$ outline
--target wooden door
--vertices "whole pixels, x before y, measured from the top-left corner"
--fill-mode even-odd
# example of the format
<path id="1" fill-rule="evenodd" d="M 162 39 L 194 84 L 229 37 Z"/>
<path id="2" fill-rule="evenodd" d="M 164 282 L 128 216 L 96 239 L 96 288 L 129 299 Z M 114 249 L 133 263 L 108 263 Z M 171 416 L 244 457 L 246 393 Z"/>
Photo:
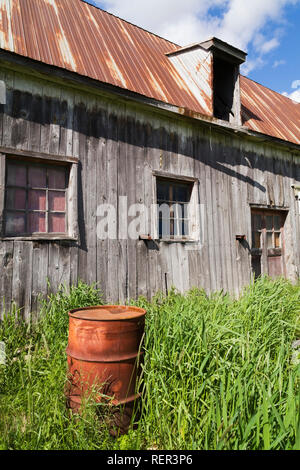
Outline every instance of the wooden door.
<path id="1" fill-rule="evenodd" d="M 266 274 L 273 278 L 285 275 L 284 248 L 284 225 L 286 217 L 286 211 L 252 209 L 252 247 L 251 251 L 252 259 L 252 268 L 256 278 L 257 277 L 262 274 Z"/>

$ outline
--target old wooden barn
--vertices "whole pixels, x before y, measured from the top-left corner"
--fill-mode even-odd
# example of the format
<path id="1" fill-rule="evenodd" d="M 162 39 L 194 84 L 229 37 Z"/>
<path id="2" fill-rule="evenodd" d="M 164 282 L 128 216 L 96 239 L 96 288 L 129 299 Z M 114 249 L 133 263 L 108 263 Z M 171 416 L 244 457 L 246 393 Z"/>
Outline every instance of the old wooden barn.
<path id="1" fill-rule="evenodd" d="M 240 65 L 247 59 L 245 53 L 215 38 L 183 48 L 88 4 L 81 0 L 0 0 L 0 296 L 7 310 L 13 301 L 27 313 L 38 309 L 38 295 L 57 289 L 60 284 L 76 284 L 79 278 L 89 283 L 98 282 L 108 302 L 118 303 L 140 295 L 150 297 L 160 289 L 167 290 L 173 285 L 182 292 L 196 285 L 212 291 L 223 289 L 238 294 L 254 275 L 266 273 L 272 276 L 284 275 L 294 281 L 298 278 L 300 266 L 299 248 L 300 244 L 298 191 L 300 184 L 300 105 L 239 74 Z M 170 211 L 168 217 L 157 211 L 156 203 L 182 208 L 188 205 L 188 211 Z M 116 217 L 108 218 L 108 237 L 101 232 L 101 223 L 108 213 L 108 207 L 114 208 Z M 147 213 L 140 224 L 135 223 L 133 204 Z M 135 228 L 136 236 L 128 236 L 129 226 Z"/>

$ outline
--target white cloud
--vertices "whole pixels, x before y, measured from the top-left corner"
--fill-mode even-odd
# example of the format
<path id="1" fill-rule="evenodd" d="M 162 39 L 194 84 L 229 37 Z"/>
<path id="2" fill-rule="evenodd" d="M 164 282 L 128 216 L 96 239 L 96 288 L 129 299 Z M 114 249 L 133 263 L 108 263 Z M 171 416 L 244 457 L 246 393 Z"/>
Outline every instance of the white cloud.
<path id="1" fill-rule="evenodd" d="M 264 66 L 265 65 L 265 61 L 261 58 L 263 57 L 255 57 L 257 58 L 247 60 L 242 66 L 241 68 L 241 72 L 245 75 L 247 76 L 252 70 L 260 68 Z"/>
<path id="2" fill-rule="evenodd" d="M 248 2 L 243 0 L 150 0 L 109 0 L 105 0 L 100 2 L 111 12 L 119 16 L 175 42 L 184 45 L 204 39 L 211 35 L 215 35 L 238 47 L 247 48 L 248 44 L 255 39 L 257 35 L 268 21 L 282 22 L 284 8 L 289 4 L 296 4 L 300 0 L 252 0 Z M 218 14 L 214 13 L 214 7 L 219 8 Z M 271 41 L 271 46 L 275 43 L 272 37 L 267 43 Z"/>
<path id="3" fill-rule="evenodd" d="M 296 80 L 292 82 L 291 88 L 294 89 L 298 89 L 296 88 L 300 87 L 300 80 Z"/>
<path id="4" fill-rule="evenodd" d="M 276 60 L 275 62 L 274 60 L 273 67 L 274 68 L 276 68 L 282 65 L 285 65 L 286 63 L 286 61 L 284 60 Z"/>
<path id="5" fill-rule="evenodd" d="M 293 92 L 289 94 L 289 93 L 285 92 L 281 93 L 285 96 L 288 97 L 293 100 L 299 103 L 300 103 L 300 88 L 298 89 Z"/>
<path id="6" fill-rule="evenodd" d="M 267 41 L 262 44 L 260 50 L 262 54 L 266 54 L 276 48 L 280 45 L 279 39 L 277 38 L 273 38 Z"/>
<path id="7" fill-rule="evenodd" d="M 251 44 L 257 53 L 255 58 L 249 57 L 248 71 L 262 64 L 262 57 L 278 47 L 283 29 L 273 31 L 271 38 L 261 33 L 265 27 L 274 23 L 284 25 L 284 10 L 287 5 L 297 4 L 300 0 L 253 0 L 249 1 L 241 0 L 121 0 L 99 0 L 99 4 L 103 5 L 108 11 L 164 37 L 182 46 L 207 39 L 212 36 L 216 36 L 233 45 L 246 51 Z"/>
<path id="8" fill-rule="evenodd" d="M 295 101 L 300 103 L 300 80 L 294 80 L 291 85 L 291 87 L 294 91 L 290 93 L 286 92 L 282 92 L 283 95 Z"/>

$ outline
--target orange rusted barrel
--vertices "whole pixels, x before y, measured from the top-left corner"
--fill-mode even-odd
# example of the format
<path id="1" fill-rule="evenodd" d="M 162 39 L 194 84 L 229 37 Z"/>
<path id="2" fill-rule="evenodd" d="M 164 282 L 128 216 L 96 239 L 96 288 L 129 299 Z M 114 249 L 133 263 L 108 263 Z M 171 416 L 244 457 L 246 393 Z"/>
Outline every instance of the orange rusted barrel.
<path id="1" fill-rule="evenodd" d="M 97 402 L 103 400 L 102 394 L 112 398 L 112 405 L 131 405 L 139 396 L 136 392 L 136 382 L 139 364 L 141 360 L 141 353 L 140 348 L 143 335 L 146 311 L 140 308 L 128 306 L 109 306 L 82 308 L 69 312 L 69 337 L 67 351 L 67 355 L 70 379 L 67 394 L 70 408 L 75 411 L 80 409 L 82 396 L 87 395 L 94 385 L 99 389 L 99 393 L 96 397 Z"/>

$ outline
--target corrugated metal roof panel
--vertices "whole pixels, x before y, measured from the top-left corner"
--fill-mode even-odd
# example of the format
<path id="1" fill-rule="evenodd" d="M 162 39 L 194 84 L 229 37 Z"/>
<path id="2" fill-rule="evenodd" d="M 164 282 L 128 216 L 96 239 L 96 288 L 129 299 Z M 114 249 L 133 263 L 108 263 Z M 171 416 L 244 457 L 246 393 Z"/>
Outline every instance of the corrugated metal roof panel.
<path id="1" fill-rule="evenodd" d="M 269 135 L 298 144 L 300 144 L 300 104 L 253 81 L 245 77 L 241 76 L 241 92 L 242 114 L 243 125 L 254 131 Z"/>
<path id="2" fill-rule="evenodd" d="M 167 57 L 166 54 L 178 50 L 179 46 L 80 0 L 0 0 L 0 48 L 52 65 L 58 66 L 85 76 L 135 92 L 160 101 L 166 102 L 196 113 L 212 116 L 211 62 L 207 62 L 207 68 L 199 68 L 199 50 L 180 56 Z M 243 122 L 249 129 L 300 144 L 300 105 L 244 77 L 241 77 L 241 93 Z"/>

